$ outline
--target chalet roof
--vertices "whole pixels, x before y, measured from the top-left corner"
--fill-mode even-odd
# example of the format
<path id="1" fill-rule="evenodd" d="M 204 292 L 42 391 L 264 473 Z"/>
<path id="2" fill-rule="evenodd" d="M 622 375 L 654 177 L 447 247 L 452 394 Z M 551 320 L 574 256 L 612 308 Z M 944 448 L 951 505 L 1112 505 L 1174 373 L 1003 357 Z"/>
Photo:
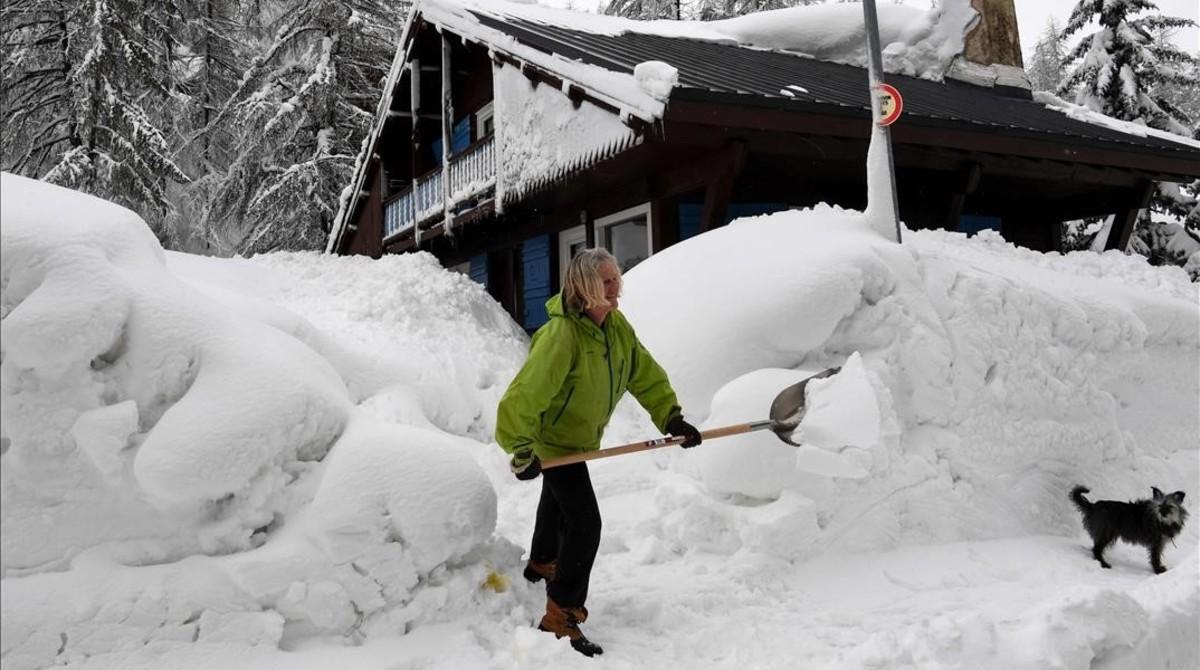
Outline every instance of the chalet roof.
<path id="1" fill-rule="evenodd" d="M 472 10 L 480 23 L 538 51 L 620 72 L 631 73 L 639 62 L 661 60 L 677 68 L 680 78 L 669 99 L 717 102 L 866 118 L 870 115 L 866 69 L 854 65 L 824 61 L 792 53 L 767 50 L 707 40 L 632 32 L 617 34 L 596 33 Z M 1156 154 L 1164 152 L 1200 161 L 1200 144 L 1142 127 L 1112 120 L 1112 127 L 1077 119 L 1038 100 L 1001 94 L 995 89 L 951 81 L 940 82 L 889 73 L 886 80 L 902 92 L 905 104 L 902 123 L 919 123 L 926 126 L 991 128 L 1003 133 L 1057 141 L 1065 144 Z"/>

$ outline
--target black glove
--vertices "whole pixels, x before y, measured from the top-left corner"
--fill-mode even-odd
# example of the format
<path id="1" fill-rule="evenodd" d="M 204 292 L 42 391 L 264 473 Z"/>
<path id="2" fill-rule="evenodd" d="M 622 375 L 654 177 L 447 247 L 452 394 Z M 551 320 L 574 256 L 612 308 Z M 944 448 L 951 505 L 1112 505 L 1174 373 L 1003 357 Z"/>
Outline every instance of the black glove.
<path id="1" fill-rule="evenodd" d="M 684 448 L 690 448 L 701 444 L 702 438 L 700 431 L 683 419 L 682 415 L 676 415 L 668 421 L 666 428 L 669 434 L 676 437 L 683 437 L 686 439 L 680 444 Z"/>
<path id="2" fill-rule="evenodd" d="M 510 468 L 514 475 L 519 480 L 526 481 L 534 479 L 540 475 L 542 470 L 540 459 L 536 455 L 531 452 L 517 452 L 513 456 L 510 462 Z"/>

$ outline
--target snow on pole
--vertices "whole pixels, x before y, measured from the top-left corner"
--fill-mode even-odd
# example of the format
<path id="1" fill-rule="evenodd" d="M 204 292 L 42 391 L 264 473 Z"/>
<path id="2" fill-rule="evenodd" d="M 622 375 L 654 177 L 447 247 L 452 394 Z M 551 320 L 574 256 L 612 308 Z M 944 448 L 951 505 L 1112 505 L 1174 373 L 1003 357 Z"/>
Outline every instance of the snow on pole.
<path id="1" fill-rule="evenodd" d="M 879 89 L 884 83 L 884 72 L 882 62 L 877 14 L 874 0 L 863 0 L 863 9 L 868 45 L 868 68 L 872 121 L 872 134 L 868 151 L 867 164 L 868 199 L 867 215 L 868 221 L 873 222 L 884 214 L 886 204 L 880 200 L 890 201 L 890 207 L 898 244 L 902 243 L 895 180 L 895 173 L 889 127 L 880 123 L 881 116 Z M 887 175 L 882 173 L 885 164 Z"/>
<path id="2" fill-rule="evenodd" d="M 451 91 L 451 46 L 448 34 L 443 32 L 441 42 L 441 78 L 442 100 L 441 104 L 442 160 L 442 193 L 443 231 L 448 237 L 453 234 L 451 229 L 452 219 L 450 205 L 452 180 L 450 167 L 452 135 L 451 127 L 453 122 L 453 105 Z"/>
<path id="3" fill-rule="evenodd" d="M 409 62 L 410 82 L 410 107 L 412 122 L 411 140 L 412 148 L 411 172 L 412 196 L 414 200 L 413 215 L 413 236 L 414 244 L 418 249 L 421 241 L 421 233 L 419 217 L 420 207 L 416 201 L 418 181 L 418 160 L 420 144 L 420 107 L 421 103 L 420 94 L 420 58 L 414 58 Z"/>

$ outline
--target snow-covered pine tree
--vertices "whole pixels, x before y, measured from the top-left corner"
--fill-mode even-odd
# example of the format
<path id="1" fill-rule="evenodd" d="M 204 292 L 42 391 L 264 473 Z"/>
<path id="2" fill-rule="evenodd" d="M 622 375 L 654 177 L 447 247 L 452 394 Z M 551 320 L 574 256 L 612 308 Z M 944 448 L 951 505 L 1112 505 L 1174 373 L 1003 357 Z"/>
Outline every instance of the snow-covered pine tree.
<path id="1" fill-rule="evenodd" d="M 638 20 L 675 19 L 683 17 L 683 11 L 682 0 L 610 0 L 603 10 L 605 14 Z"/>
<path id="2" fill-rule="evenodd" d="M 1135 18 L 1139 13 L 1158 9 L 1151 0 L 1079 0 L 1062 34 L 1064 39 L 1078 32 L 1093 19 L 1099 22 L 1099 30 L 1086 37 L 1066 56 L 1070 71 L 1057 90 L 1063 95 L 1074 95 L 1076 102 L 1115 118 L 1144 123 L 1152 127 L 1182 134 L 1188 134 L 1188 121 L 1172 103 L 1154 90 L 1163 83 L 1187 84 L 1179 67 L 1198 60 L 1170 43 L 1154 40 L 1156 31 L 1195 25 L 1191 20 L 1154 14 Z"/>
<path id="3" fill-rule="evenodd" d="M 1055 18 L 1051 16 L 1036 44 L 1027 68 L 1027 72 L 1032 88 L 1037 91 L 1056 91 L 1063 76 L 1063 67 L 1066 56 L 1066 51 L 1061 27 Z"/>
<path id="4" fill-rule="evenodd" d="M 1076 102 L 1113 117 L 1184 135 L 1191 135 L 1194 119 L 1190 119 L 1184 109 L 1173 103 L 1167 92 L 1177 87 L 1192 88 L 1195 82 L 1189 76 L 1200 60 L 1176 47 L 1169 38 L 1171 31 L 1195 25 L 1191 20 L 1154 14 L 1137 16 L 1158 8 L 1151 0 L 1079 0 L 1062 34 L 1063 39 L 1077 32 L 1093 19 L 1099 22 L 1099 30 L 1085 37 L 1068 55 L 1067 64 L 1073 66 L 1057 90 L 1062 95 L 1074 94 Z M 1195 205 L 1195 192 L 1190 188 L 1180 189 L 1176 184 L 1159 184 L 1151 203 L 1151 211 L 1184 216 L 1188 230 L 1200 230 Z M 1148 212 L 1140 220 L 1149 221 Z"/>
<path id="5" fill-rule="evenodd" d="M 819 3 L 823 0 L 612 0 L 603 8 L 606 14 L 639 20 L 669 19 L 702 20 L 707 21 L 734 17 L 751 13 L 795 6 Z"/>
<path id="6" fill-rule="evenodd" d="M 178 7 L 173 1 L 125 0 L 96 0 L 92 2 L 58 0 L 13 0 L 4 4 L 6 35 L 11 49 L 4 61 L 5 168 L 103 197 L 140 212 L 163 239 L 170 237 L 162 222 L 172 207 L 166 190 L 168 182 L 188 180 L 172 157 L 164 124 L 172 104 L 171 59 Z"/>
<path id="7" fill-rule="evenodd" d="M 175 129 L 182 142 L 177 150 L 180 163 L 196 179 L 178 191 L 175 199 L 181 237 L 180 248 L 215 254 L 228 253 L 231 249 L 215 227 L 209 226 L 202 215 L 213 195 L 214 181 L 210 175 L 221 174 L 234 158 L 235 135 L 226 124 L 212 124 L 220 109 L 233 95 L 238 86 L 250 47 L 246 44 L 247 26 L 240 0 L 190 0 L 187 7 L 189 21 L 180 34 L 181 43 L 177 59 L 182 96 Z"/>
<path id="8" fill-rule="evenodd" d="M 205 226 L 219 228 L 239 253 L 256 253 L 276 249 L 311 249 L 320 247 L 337 211 L 339 193 L 348 182 L 363 138 L 374 116 L 381 81 L 392 59 L 396 29 L 408 7 L 384 0 L 296 0 L 264 24 L 270 32 L 264 51 L 250 63 L 237 90 L 209 124 L 210 128 L 226 123 L 235 133 L 237 153 L 227 168 L 212 178 L 212 197 L 204 213 Z"/>
<path id="9" fill-rule="evenodd" d="M 812 4 L 820 0 L 697 0 L 692 7 L 692 17 L 704 21 L 730 18 L 756 12 L 785 8 L 800 5 Z"/>
<path id="10" fill-rule="evenodd" d="M 69 0 L 7 0 L 0 4 L 0 23 L 4 28 L 4 56 L 0 64 L 0 85 L 4 89 L 0 101 L 0 114 L 3 120 L 3 131 L 0 136 L 0 167 L 8 171 L 37 178 L 47 172 L 67 150 L 83 144 L 83 131 L 73 110 L 75 82 L 73 74 L 75 58 L 72 48 L 81 38 L 80 3 Z"/>

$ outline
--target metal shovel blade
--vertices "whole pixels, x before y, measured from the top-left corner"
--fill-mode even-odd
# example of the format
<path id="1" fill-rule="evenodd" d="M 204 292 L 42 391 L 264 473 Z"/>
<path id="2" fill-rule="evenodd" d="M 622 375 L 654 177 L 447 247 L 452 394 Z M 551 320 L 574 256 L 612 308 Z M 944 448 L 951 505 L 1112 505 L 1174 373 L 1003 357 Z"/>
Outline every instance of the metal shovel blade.
<path id="1" fill-rule="evenodd" d="M 794 446 L 802 446 L 791 438 L 793 433 L 799 426 L 804 417 L 806 410 L 806 397 L 807 385 L 811 380 L 826 378 L 835 374 L 840 371 L 840 366 L 822 371 L 784 389 L 778 394 L 772 403 L 769 414 L 771 422 L 771 428 L 781 440 Z"/>

